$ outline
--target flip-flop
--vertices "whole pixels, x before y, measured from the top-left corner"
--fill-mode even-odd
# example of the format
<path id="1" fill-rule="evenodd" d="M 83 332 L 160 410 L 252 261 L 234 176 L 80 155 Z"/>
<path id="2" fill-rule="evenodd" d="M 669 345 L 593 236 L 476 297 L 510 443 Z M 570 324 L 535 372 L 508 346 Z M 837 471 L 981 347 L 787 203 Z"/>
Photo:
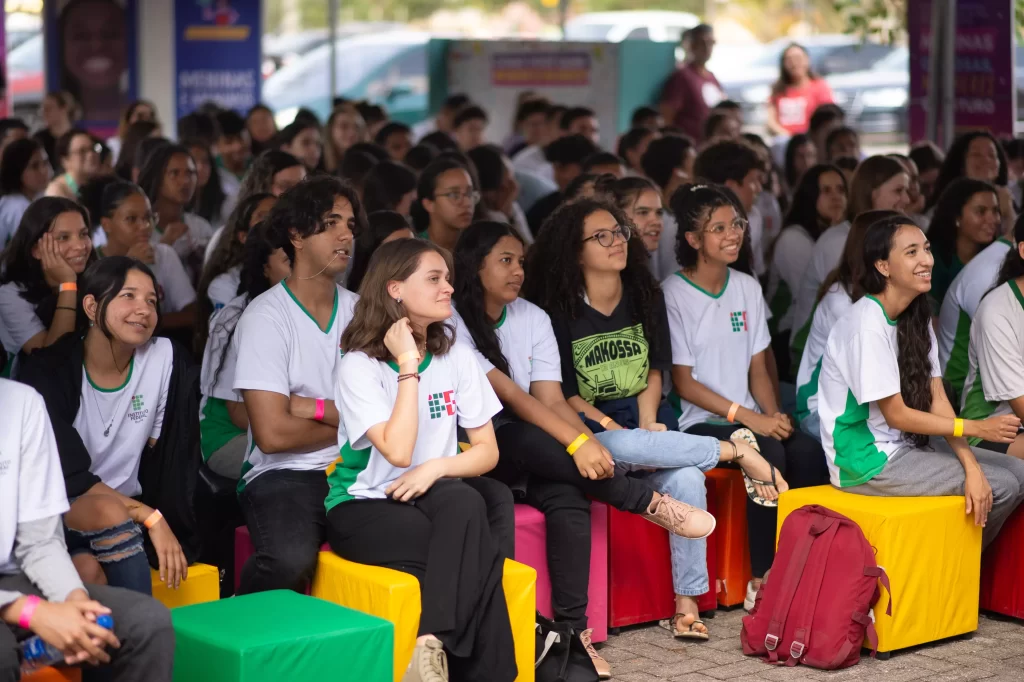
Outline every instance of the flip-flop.
<path id="1" fill-rule="evenodd" d="M 703 621 L 697 618 L 687 625 L 683 625 L 684 629 L 677 629 L 677 625 L 680 617 L 687 618 L 691 614 L 676 613 L 671 620 L 671 628 L 674 638 L 684 640 L 707 641 L 710 634 L 706 631 L 706 626 Z M 693 629 L 698 624 L 705 628 L 703 632 Z"/>
<path id="2" fill-rule="evenodd" d="M 757 494 L 755 485 L 770 486 L 777 488 L 776 481 L 776 468 L 769 463 L 771 470 L 771 481 L 763 481 L 751 478 L 741 469 L 747 495 L 751 501 L 760 506 L 768 508 L 776 508 L 778 504 L 777 500 L 770 500 Z M 742 428 L 733 432 L 730 436 L 730 441 L 745 443 L 760 454 L 760 449 L 755 436 L 749 429 Z"/>

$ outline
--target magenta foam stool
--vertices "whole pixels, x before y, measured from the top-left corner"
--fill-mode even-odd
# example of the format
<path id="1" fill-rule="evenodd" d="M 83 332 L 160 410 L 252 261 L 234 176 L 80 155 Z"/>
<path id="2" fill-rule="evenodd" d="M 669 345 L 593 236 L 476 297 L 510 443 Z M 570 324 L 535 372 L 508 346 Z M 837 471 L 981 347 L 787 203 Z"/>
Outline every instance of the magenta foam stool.
<path id="1" fill-rule="evenodd" d="M 249 532 L 246 526 L 241 526 L 236 528 L 235 532 L 234 549 L 234 567 L 235 565 L 234 585 L 235 591 L 239 588 L 241 571 L 249 557 L 253 554 L 255 550 L 251 540 Z M 332 551 L 326 541 L 321 547 L 321 551 Z M 309 594 L 309 586 L 307 585 L 305 594 Z"/>
<path id="2" fill-rule="evenodd" d="M 593 629 L 592 638 L 593 642 L 604 642 L 608 637 L 608 508 L 603 502 L 591 501 L 591 551 L 587 614 L 589 627 Z M 534 568 L 537 572 L 536 593 L 538 612 L 547 617 L 551 618 L 551 588 L 546 551 L 546 522 L 542 513 L 534 508 L 523 504 L 515 504 L 515 519 L 516 561 Z"/>

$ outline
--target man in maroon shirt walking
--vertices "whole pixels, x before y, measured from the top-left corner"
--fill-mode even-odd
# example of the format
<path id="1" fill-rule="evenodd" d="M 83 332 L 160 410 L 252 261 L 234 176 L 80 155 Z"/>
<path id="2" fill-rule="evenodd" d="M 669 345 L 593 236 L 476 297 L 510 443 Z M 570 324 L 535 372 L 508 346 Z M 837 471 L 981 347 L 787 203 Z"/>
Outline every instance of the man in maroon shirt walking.
<path id="1" fill-rule="evenodd" d="M 717 79 L 705 66 L 711 56 L 715 42 L 713 28 L 707 24 L 701 24 L 683 33 L 682 44 L 686 54 L 686 61 L 676 69 L 663 88 L 659 107 L 664 120 L 670 125 L 680 128 L 697 142 L 701 142 L 703 126 L 711 108 L 724 98 L 724 93 Z"/>

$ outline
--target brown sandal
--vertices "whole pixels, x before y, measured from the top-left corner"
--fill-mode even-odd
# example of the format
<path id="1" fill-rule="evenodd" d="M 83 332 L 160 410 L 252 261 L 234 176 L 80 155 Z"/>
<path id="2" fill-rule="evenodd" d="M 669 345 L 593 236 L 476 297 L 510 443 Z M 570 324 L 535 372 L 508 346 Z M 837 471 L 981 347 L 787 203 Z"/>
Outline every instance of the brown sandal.
<path id="1" fill-rule="evenodd" d="M 707 641 L 709 638 L 707 627 L 702 620 L 692 614 L 676 613 L 672 618 L 671 623 L 671 627 L 673 635 L 676 639 L 681 639 L 701 641 Z M 688 623 L 683 623 L 681 629 L 679 623 L 680 619 L 686 620 L 690 618 L 694 619 Z M 698 625 L 703 626 L 704 632 L 693 628 Z"/>

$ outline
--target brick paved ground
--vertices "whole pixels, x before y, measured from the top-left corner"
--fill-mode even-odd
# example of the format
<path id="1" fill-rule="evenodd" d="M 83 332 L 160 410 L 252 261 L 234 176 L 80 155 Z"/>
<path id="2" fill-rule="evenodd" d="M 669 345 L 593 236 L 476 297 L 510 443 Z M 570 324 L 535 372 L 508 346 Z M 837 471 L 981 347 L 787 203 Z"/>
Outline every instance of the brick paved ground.
<path id="1" fill-rule="evenodd" d="M 960 638 L 893 654 L 889 661 L 880 661 L 864 656 L 858 665 L 842 671 L 826 672 L 804 667 L 789 668 L 772 666 L 742 654 L 739 635 L 743 610 L 718 611 L 716 617 L 707 621 L 712 639 L 705 643 L 686 643 L 674 640 L 668 632 L 655 625 L 624 629 L 619 635 L 611 636 L 601 649 L 601 654 L 611 663 L 615 682 L 653 682 L 661 680 L 684 682 L 710 682 L 714 680 L 741 680 L 745 682 L 843 682 L 850 679 L 885 682 L 979 680 L 990 682 L 1024 682 L 1024 623 L 981 617 L 978 630 L 970 640 Z"/>

